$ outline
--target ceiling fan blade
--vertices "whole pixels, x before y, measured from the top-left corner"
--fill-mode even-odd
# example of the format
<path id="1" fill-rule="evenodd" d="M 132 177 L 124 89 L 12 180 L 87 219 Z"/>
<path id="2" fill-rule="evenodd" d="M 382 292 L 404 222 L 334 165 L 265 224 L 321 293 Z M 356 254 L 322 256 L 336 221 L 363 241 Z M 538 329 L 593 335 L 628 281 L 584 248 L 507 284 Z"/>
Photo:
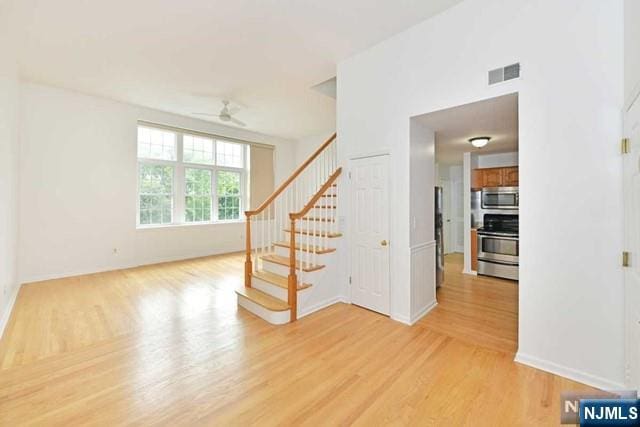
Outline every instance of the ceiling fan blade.
<path id="1" fill-rule="evenodd" d="M 198 115 L 202 115 L 209 116 L 218 117 L 218 114 L 209 113 L 197 112 L 192 112 L 192 114 Z"/>
<path id="2" fill-rule="evenodd" d="M 235 105 L 231 105 L 228 107 L 228 111 L 230 115 L 234 115 L 241 111 L 241 109 L 239 106 Z"/>
<path id="3" fill-rule="evenodd" d="M 246 127 L 246 124 L 243 122 L 233 117 L 230 118 L 231 122 L 232 122 L 240 126 L 245 127 Z"/>

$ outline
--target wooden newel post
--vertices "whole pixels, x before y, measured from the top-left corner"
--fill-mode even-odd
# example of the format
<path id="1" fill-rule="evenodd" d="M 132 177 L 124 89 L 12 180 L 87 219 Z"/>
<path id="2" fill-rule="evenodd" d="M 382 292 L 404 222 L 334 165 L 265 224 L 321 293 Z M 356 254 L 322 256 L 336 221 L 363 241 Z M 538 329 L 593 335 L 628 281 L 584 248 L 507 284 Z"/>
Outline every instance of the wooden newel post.
<path id="1" fill-rule="evenodd" d="M 290 321 L 295 321 L 297 318 L 297 288 L 296 265 L 296 239 L 295 218 L 291 218 L 290 247 L 288 286 L 288 304 L 290 308 Z"/>
<path id="2" fill-rule="evenodd" d="M 251 219 L 249 214 L 245 212 L 246 216 L 246 247 L 245 270 L 245 287 L 251 287 L 252 264 L 251 253 L 251 232 L 250 221 Z"/>

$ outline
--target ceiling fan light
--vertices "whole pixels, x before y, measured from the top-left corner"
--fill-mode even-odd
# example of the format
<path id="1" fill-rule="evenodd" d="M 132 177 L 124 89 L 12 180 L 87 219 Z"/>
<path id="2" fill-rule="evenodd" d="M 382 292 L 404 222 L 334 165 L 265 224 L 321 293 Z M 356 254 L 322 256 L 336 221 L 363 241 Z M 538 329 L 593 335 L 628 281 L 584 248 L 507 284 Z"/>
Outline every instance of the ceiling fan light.
<path id="1" fill-rule="evenodd" d="M 477 148 L 481 148 L 487 145 L 489 142 L 491 138 L 489 137 L 476 137 L 469 139 L 469 141 L 473 146 Z"/>

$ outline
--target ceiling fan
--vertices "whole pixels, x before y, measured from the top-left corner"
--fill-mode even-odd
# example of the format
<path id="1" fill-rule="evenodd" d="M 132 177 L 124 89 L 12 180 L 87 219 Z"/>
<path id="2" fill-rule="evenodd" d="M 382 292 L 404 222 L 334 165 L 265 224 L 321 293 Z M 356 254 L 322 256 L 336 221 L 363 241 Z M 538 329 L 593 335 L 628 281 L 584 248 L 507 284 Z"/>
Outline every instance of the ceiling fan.
<path id="1" fill-rule="evenodd" d="M 239 120 L 232 116 L 232 114 L 229 109 L 229 100 L 222 100 L 223 107 L 219 114 L 203 113 L 199 112 L 195 112 L 192 114 L 209 116 L 216 117 L 220 120 L 224 122 L 230 122 L 240 126 L 245 127 L 246 125 L 245 123 Z"/>

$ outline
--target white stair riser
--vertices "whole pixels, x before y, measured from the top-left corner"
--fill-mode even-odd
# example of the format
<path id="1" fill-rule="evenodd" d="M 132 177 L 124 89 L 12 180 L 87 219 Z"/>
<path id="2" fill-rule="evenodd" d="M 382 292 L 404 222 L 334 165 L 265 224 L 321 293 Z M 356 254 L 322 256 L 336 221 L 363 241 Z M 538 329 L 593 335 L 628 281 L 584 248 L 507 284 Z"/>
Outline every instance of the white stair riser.
<path id="1" fill-rule="evenodd" d="M 264 292 L 274 297 L 284 301 L 288 301 L 288 293 L 287 289 L 282 288 L 271 283 L 263 280 L 257 277 L 252 277 L 251 283 L 254 288 Z"/>
<path id="2" fill-rule="evenodd" d="M 337 238 L 333 238 L 320 236 L 308 235 L 310 245 L 329 247 L 335 247 Z M 307 235 L 305 234 L 296 233 L 296 241 L 298 244 L 302 243 L 303 245 L 307 245 Z M 286 231 L 284 241 L 290 242 L 290 233 Z"/>
<path id="3" fill-rule="evenodd" d="M 277 246 L 275 248 L 275 253 L 278 255 L 283 256 L 288 258 L 291 250 L 287 247 L 283 247 Z M 316 254 L 310 253 L 309 256 L 311 258 L 315 256 L 316 261 L 317 259 L 317 264 L 326 264 L 323 259 L 332 253 L 322 254 Z M 306 259 L 307 252 L 298 250 L 296 250 L 296 259 Z M 303 242 L 302 247 L 303 247 L 307 244 Z"/>
<path id="4" fill-rule="evenodd" d="M 337 209 L 312 208 L 308 213 L 308 216 L 313 217 L 317 217 L 328 218 L 337 219 Z M 333 204 L 329 203 L 328 206 L 333 206 Z"/>
<path id="5" fill-rule="evenodd" d="M 290 319 L 290 310 L 282 311 L 271 311 L 260 305 L 255 303 L 241 295 L 238 295 L 238 305 L 249 311 L 254 314 L 268 322 L 275 325 L 279 325 L 288 323 Z"/>
<path id="6" fill-rule="evenodd" d="M 318 232 L 322 231 L 337 232 L 337 227 L 335 223 L 333 223 L 322 221 L 310 221 L 302 219 L 303 220 L 296 221 L 296 229 L 314 230 Z"/>
<path id="7" fill-rule="evenodd" d="M 283 266 L 275 263 L 263 261 L 264 260 L 260 260 L 260 268 L 267 271 L 287 277 L 288 277 L 289 273 L 289 267 Z"/>
<path id="8" fill-rule="evenodd" d="M 260 269 L 262 269 L 283 276 L 288 277 L 289 273 L 289 267 L 274 263 L 260 260 Z M 320 274 L 322 269 L 309 272 L 307 272 L 296 270 L 296 275 L 297 273 L 299 283 L 307 283 L 314 284 L 314 276 Z"/>
<path id="9" fill-rule="evenodd" d="M 252 286 L 255 288 L 283 301 L 288 301 L 288 290 L 284 288 L 275 285 L 269 282 L 263 280 L 256 277 L 252 277 Z M 307 287 L 298 291 L 298 297 L 303 294 L 312 287 Z"/>

